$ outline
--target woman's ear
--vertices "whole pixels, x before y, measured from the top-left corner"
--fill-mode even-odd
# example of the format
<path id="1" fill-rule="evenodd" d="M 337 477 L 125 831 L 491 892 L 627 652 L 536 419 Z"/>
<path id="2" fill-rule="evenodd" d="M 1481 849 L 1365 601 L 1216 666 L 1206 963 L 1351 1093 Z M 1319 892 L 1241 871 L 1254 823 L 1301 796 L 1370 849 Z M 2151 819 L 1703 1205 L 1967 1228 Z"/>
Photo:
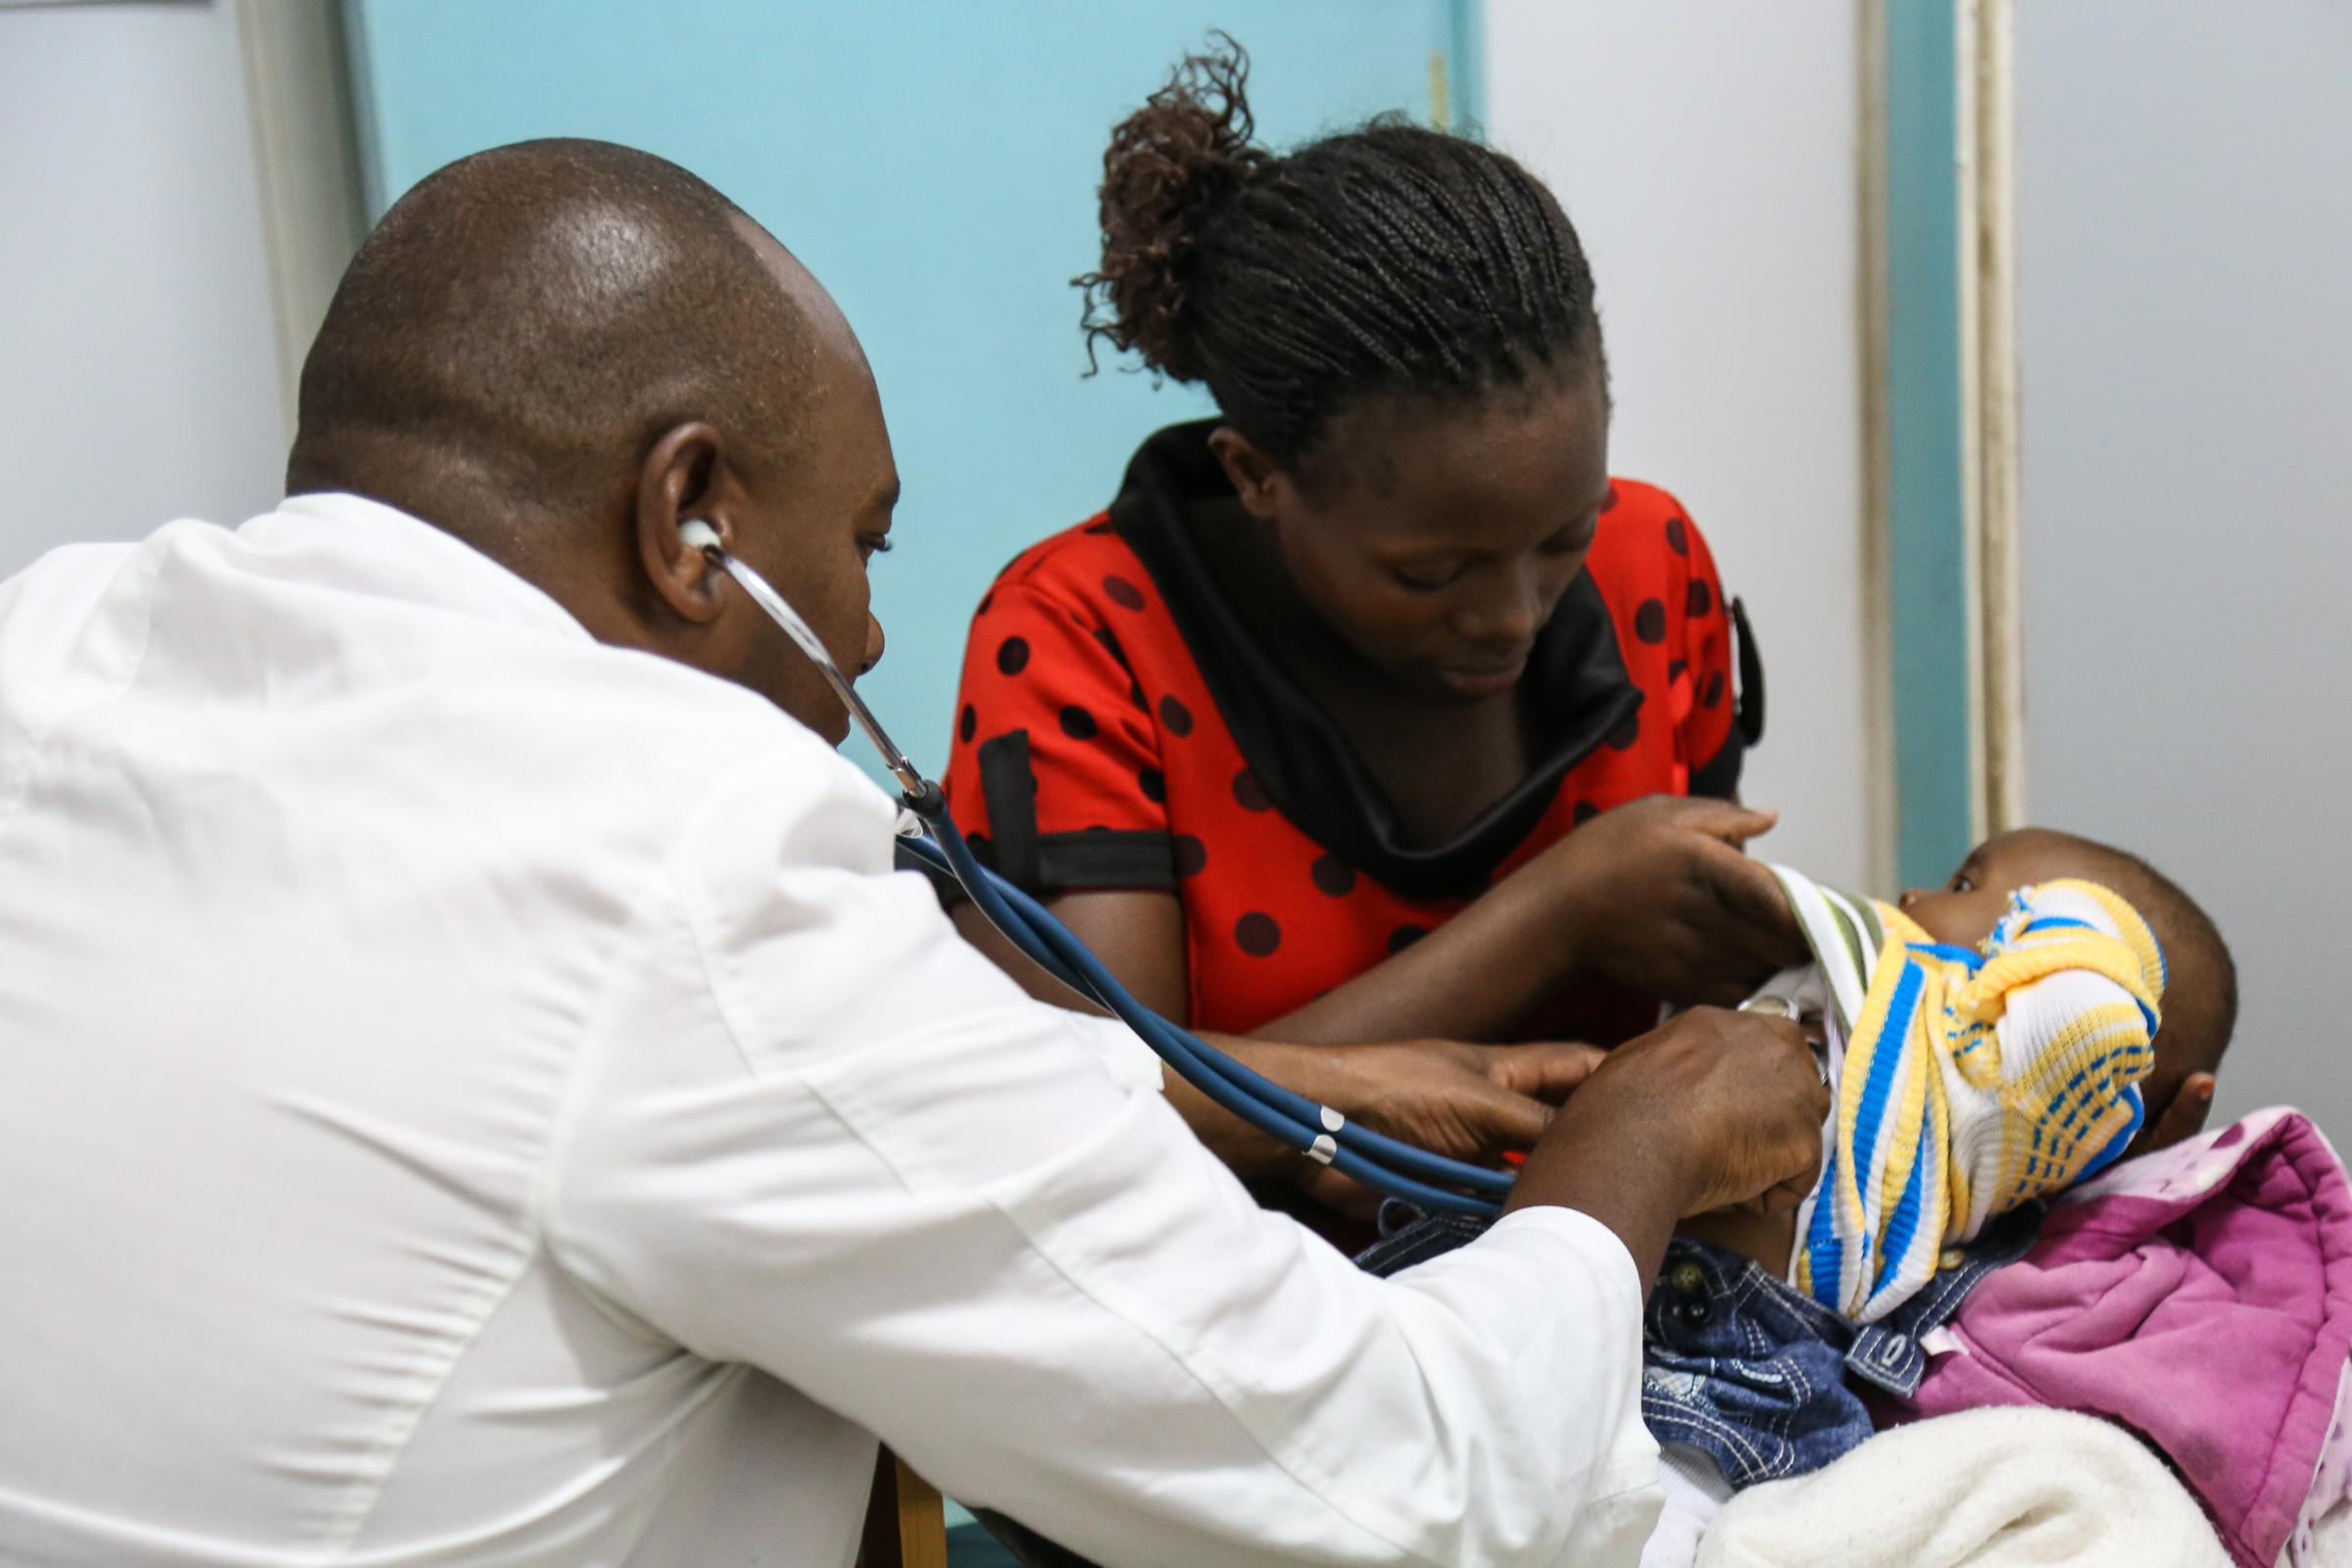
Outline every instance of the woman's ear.
<path id="1" fill-rule="evenodd" d="M 688 520 L 706 520 L 717 533 L 722 545 L 733 547 L 726 499 L 733 489 L 720 437 L 710 425 L 694 420 L 672 428 L 656 442 L 641 466 L 635 506 L 635 541 L 640 561 L 659 604 L 690 622 L 704 625 L 715 620 L 724 607 L 723 574 L 712 567 L 702 552 L 682 542 L 678 529 Z"/>
<path id="2" fill-rule="evenodd" d="M 1274 521 L 1277 515 L 1277 491 L 1286 481 L 1278 466 L 1236 428 L 1222 424 L 1209 435 L 1208 444 L 1250 514 L 1262 521 Z"/>

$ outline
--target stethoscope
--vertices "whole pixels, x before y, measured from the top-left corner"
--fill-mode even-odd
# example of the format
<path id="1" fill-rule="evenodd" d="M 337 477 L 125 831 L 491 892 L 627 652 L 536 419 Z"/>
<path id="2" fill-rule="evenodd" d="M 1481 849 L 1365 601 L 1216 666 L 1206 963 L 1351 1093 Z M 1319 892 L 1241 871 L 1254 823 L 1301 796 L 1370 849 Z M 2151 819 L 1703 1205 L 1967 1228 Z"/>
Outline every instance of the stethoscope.
<path id="1" fill-rule="evenodd" d="M 902 805 L 929 833 L 906 825 L 902 839 L 917 860 L 954 877 L 988 920 L 1016 948 L 1064 984 L 1107 1008 L 1181 1075 L 1220 1106 L 1298 1152 L 1419 1209 L 1484 1216 L 1496 1215 L 1513 1180 L 1509 1174 L 1442 1156 L 1348 1122 L 1343 1114 L 1265 1078 L 1141 1004 L 1054 914 L 1020 889 L 979 864 L 955 824 L 942 791 L 897 747 L 806 621 L 760 574 L 725 550 L 711 524 L 698 519 L 680 524 L 680 541 L 729 575 L 815 665 L 902 788 Z"/>

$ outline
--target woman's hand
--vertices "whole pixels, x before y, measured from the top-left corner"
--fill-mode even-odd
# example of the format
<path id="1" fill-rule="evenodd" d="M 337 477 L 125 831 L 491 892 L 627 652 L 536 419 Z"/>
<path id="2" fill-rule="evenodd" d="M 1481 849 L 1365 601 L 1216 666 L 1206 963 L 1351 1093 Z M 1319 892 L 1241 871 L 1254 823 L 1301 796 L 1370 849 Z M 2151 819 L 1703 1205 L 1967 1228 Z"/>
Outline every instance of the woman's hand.
<path id="1" fill-rule="evenodd" d="M 1456 1158 L 1492 1164 L 1505 1152 L 1533 1148 L 1557 1105 L 1606 1055 L 1595 1047 L 1578 1044 L 1484 1046 L 1436 1039 L 1375 1044 L 1298 1044 L 1202 1032 L 1202 1038 L 1266 1076 L 1379 1132 Z M 1367 1218 L 1378 1207 L 1379 1196 L 1250 1127 L 1172 1071 L 1165 1075 L 1167 1099 L 1203 1144 L 1246 1180 L 1294 1179 L 1327 1206 Z M 1063 901 L 1063 909 L 1124 941 L 1136 931 L 1157 936 L 1179 956 L 1175 966 L 1139 960 L 1134 953 L 1106 943 L 1111 967 L 1166 1016 L 1182 1011 L 1181 914 L 1165 896 L 1110 894 Z M 965 904 L 955 911 L 957 928 L 1037 999 L 1101 1016 L 1104 1009 L 1054 982 Z M 1124 923 L 1095 919 L 1106 906 L 1127 917 Z"/>
<path id="2" fill-rule="evenodd" d="M 1621 807 L 1585 823 L 1498 883 L 1420 942 L 1261 1029 L 1263 1034 L 1290 1041 L 1343 1043 L 1394 1038 L 1492 1039 L 1508 1035 L 1545 998 L 1577 979 L 1600 979 L 1681 1003 L 1736 1004 L 1771 973 L 1808 958 L 1794 916 L 1771 872 L 1742 855 L 1740 845 L 1775 825 L 1775 814 L 1713 800 L 1653 797 Z M 1170 924 L 1181 934 L 1181 915 L 1170 899 Z"/>
<path id="3" fill-rule="evenodd" d="M 1708 799 L 1656 796 L 1631 803 L 1592 819 L 1544 852 L 1519 874 L 1546 880 L 1555 896 L 1577 972 L 1685 1004 L 1736 1004 L 1771 974 L 1808 958 L 1800 929 L 1774 876 L 1740 848 L 1776 824 L 1777 813 Z"/>
<path id="4" fill-rule="evenodd" d="M 1558 1105 L 1607 1055 L 1587 1044 L 1478 1046 L 1441 1040 L 1355 1046 L 1301 1046 L 1209 1034 L 1205 1039 L 1266 1076 L 1373 1130 L 1453 1158 L 1493 1165 L 1506 1152 L 1535 1146 Z M 1247 1180 L 1295 1180 L 1328 1207 L 1368 1217 L 1378 1206 L 1380 1196 L 1245 1125 L 1171 1072 L 1166 1082 L 1170 1103 L 1211 1150 Z"/>
<path id="5" fill-rule="evenodd" d="M 1546 997 L 1580 977 L 1606 980 L 1680 1003 L 1737 1004 L 1769 974 L 1808 958 L 1793 915 L 1770 871 L 1743 856 L 1739 846 L 1773 827 L 1775 814 L 1715 800 L 1652 797 L 1608 811 L 1575 829 L 1421 941 L 1258 1030 L 1267 1039 L 1335 1047 L 1376 1040 L 1491 1039 L 1506 1036 Z M 1105 891 L 1064 894 L 1051 906 L 1146 1004 L 1182 1021 L 1187 1004 L 1185 916 L 1178 899 L 1160 892 Z M 967 907 L 957 912 L 958 927 L 1019 977 L 1025 972 Z M 1032 994 L 1058 999 L 1029 977 Z"/>
<path id="6" fill-rule="evenodd" d="M 1300 1090 L 1375 1131 L 1450 1157 L 1483 1164 L 1495 1164 L 1504 1152 L 1526 1152 L 1540 1139 L 1555 1107 L 1605 1059 L 1606 1053 L 1589 1045 L 1560 1043 L 1488 1047 L 1438 1040 L 1373 1045 L 1287 1049 L 1308 1053 L 1300 1063 L 1317 1088 Z"/>

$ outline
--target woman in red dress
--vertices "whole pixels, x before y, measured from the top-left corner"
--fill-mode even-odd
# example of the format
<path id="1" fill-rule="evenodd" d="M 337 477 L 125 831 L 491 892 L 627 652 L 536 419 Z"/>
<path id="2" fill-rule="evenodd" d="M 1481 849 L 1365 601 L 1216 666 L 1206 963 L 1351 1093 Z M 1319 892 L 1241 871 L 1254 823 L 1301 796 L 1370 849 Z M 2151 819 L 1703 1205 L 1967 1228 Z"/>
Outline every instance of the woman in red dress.
<path id="1" fill-rule="evenodd" d="M 1045 899 L 1144 1002 L 1198 1028 L 1299 1046 L 1403 1040 L 1622 1039 L 1655 1021 L 1658 999 L 1725 1002 L 1804 951 L 1768 875 L 1738 848 L 1773 820 L 1734 801 L 1743 749 L 1761 728 L 1754 660 L 1735 692 L 1740 642 L 1703 537 L 1670 494 L 1607 472 L 1607 373 L 1590 273 L 1574 229 L 1544 185 L 1507 158 L 1463 138 L 1383 122 L 1277 157 L 1251 143 L 1239 52 L 1196 58 L 1113 134 L 1102 196 L 1104 249 L 1089 330 L 1164 375 L 1207 385 L 1219 416 L 1159 431 L 1138 451 L 1108 511 L 1021 554 L 979 605 L 968 643 L 947 790 L 961 827 L 998 870 Z"/>

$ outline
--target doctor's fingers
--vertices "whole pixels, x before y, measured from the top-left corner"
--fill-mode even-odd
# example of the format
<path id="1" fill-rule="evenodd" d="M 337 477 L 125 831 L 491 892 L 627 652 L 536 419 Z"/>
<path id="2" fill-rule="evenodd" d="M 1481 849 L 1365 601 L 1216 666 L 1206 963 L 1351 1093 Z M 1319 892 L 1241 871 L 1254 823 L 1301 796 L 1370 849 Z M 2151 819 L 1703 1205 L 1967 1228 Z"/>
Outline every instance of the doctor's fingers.
<path id="1" fill-rule="evenodd" d="M 1767 1190 L 1756 1198 L 1733 1206 L 1739 1209 L 1766 1215 L 1773 1215 L 1794 1211 L 1811 1195 L 1818 1183 L 1820 1175 L 1820 1162 L 1817 1156 L 1810 1166 Z"/>
<path id="2" fill-rule="evenodd" d="M 1701 1011 L 1684 1016 L 1690 1020 L 1689 1043 L 1701 1048 L 1685 1061 L 1690 1074 L 1683 1102 L 1683 1129 L 1696 1136 L 1708 1175 L 1688 1213 L 1736 1204 L 1781 1207 L 1812 1188 L 1821 1161 L 1821 1125 L 1829 1110 L 1829 1094 L 1818 1078 L 1811 1050 L 1791 1023 L 1753 1015 Z"/>

